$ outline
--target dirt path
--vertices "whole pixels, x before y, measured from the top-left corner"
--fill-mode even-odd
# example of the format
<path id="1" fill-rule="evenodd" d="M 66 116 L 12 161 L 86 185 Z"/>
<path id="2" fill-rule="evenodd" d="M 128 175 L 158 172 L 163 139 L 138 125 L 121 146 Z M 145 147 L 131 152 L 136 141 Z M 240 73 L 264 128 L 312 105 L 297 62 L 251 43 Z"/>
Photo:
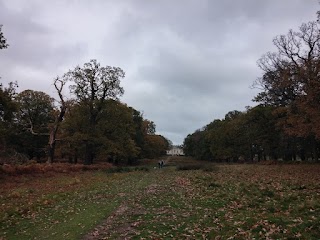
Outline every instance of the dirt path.
<path id="1" fill-rule="evenodd" d="M 147 172 L 141 180 L 144 188 L 131 189 L 132 191 L 126 195 L 125 199 L 114 213 L 106 218 L 101 224 L 97 226 L 82 239 L 86 240 L 107 239 L 129 239 L 146 234 L 145 231 L 156 239 L 159 238 L 158 232 L 163 226 L 166 228 L 165 224 L 170 221 L 170 217 L 182 216 L 189 217 L 192 206 L 188 205 L 187 199 L 194 191 L 194 187 L 190 182 L 190 180 L 186 174 L 175 170 L 175 158 L 169 156 L 163 159 L 165 164 L 163 169 L 159 169 L 155 166 L 150 172 Z M 174 225 L 169 228 L 175 228 Z"/>
<path id="2" fill-rule="evenodd" d="M 147 163 L 148 168 L 139 167 L 113 173 L 95 172 L 86 172 L 72 176 L 67 175 L 48 178 L 41 178 L 29 185 L 29 179 L 20 178 L 15 189 L 2 189 L 0 200 L 3 211 L 2 217 L 5 221 L 0 222 L 0 238 L 9 239 L 123 239 L 264 239 L 320 239 L 320 205 L 318 200 L 320 196 L 320 164 L 278 165 L 213 165 L 198 169 L 198 162 L 182 158 L 167 158 L 164 169 L 158 169 L 156 161 Z M 49 186 L 55 186 L 50 192 Z M 191 163 L 195 169 L 190 169 Z"/>
<path id="3" fill-rule="evenodd" d="M 136 219 L 137 216 L 145 215 L 151 212 L 139 204 L 142 198 L 148 198 L 152 199 L 157 197 L 155 196 L 162 193 L 161 192 L 165 190 L 161 185 L 151 182 L 148 186 L 141 191 L 128 196 L 126 200 L 119 206 L 117 210 L 104 221 L 99 225 L 95 227 L 93 231 L 84 236 L 84 240 L 111 239 L 130 239 L 134 236 L 140 235 L 136 227 L 140 225 L 142 221 L 141 219 Z"/>
<path id="4" fill-rule="evenodd" d="M 84 239 L 94 240 L 99 239 L 227 239 L 282 239 L 291 234 L 292 238 L 304 235 L 309 236 L 302 239 L 319 239 L 319 219 L 315 216 L 319 209 L 318 197 L 314 197 L 319 186 L 314 181 L 319 182 L 318 171 L 309 166 L 260 166 L 243 165 L 231 166 L 221 166 L 211 171 L 176 171 L 174 165 L 178 163 L 173 159 L 165 159 L 167 165 L 162 169 L 156 168 L 144 174 L 130 185 L 131 192 L 124 191 L 125 197 L 119 208 L 102 223 L 84 237 Z M 283 218 L 295 228 L 301 227 L 299 231 L 291 230 L 289 225 L 283 225 Z M 316 176 L 311 182 L 307 176 L 312 173 Z M 299 196 L 305 199 L 306 204 L 302 205 Z M 305 214 L 304 220 L 302 220 L 301 213 L 302 208 Z M 296 207 L 288 208 L 293 203 L 295 201 Z M 308 224 L 309 228 L 304 227 L 304 222 Z M 287 186 L 286 180 L 291 182 Z M 299 186 L 293 189 L 293 185 Z M 278 210 L 274 209 L 279 206 Z"/>
<path id="5" fill-rule="evenodd" d="M 119 224 L 119 217 L 128 214 L 129 208 L 124 204 L 122 204 L 117 210 L 102 223 L 96 227 L 95 227 L 93 231 L 84 236 L 84 240 L 104 239 L 108 239 L 108 235 L 109 236 L 113 233 L 117 232 L 121 232 L 124 233 L 118 237 L 122 239 L 125 239 L 125 236 L 122 235 L 131 232 L 131 225 L 129 224 Z"/>

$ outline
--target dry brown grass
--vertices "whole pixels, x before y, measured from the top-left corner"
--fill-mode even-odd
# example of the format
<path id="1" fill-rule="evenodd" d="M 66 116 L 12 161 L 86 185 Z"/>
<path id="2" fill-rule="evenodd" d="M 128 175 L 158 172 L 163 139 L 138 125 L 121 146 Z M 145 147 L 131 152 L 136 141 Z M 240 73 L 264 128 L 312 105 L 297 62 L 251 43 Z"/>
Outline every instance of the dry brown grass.
<path id="1" fill-rule="evenodd" d="M 61 163 L 55 163 L 51 164 L 41 163 L 43 164 L 38 163 L 30 162 L 32 163 L 20 165 L 8 164 L 1 165 L 0 168 L 0 174 L 1 176 L 6 175 L 13 176 L 17 175 L 34 174 L 58 173 L 62 173 L 77 172 L 89 170 L 99 170 L 108 169 L 112 167 L 113 166 L 109 163 L 102 163 L 90 165 L 77 164 Z"/>

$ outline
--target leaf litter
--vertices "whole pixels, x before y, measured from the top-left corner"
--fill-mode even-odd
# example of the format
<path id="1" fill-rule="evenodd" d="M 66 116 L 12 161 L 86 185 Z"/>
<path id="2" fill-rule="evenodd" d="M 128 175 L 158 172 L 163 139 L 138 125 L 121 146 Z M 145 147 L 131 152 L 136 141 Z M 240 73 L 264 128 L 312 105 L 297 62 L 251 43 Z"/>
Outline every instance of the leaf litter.
<path id="1" fill-rule="evenodd" d="M 71 219 L 57 219 L 54 214 L 48 216 L 48 228 L 54 229 L 57 225 L 66 224 L 83 215 L 83 209 L 87 209 L 90 205 L 90 201 L 101 204 L 116 204 L 114 210 L 105 215 L 101 215 L 95 226 L 90 227 L 86 222 L 79 222 L 78 227 L 84 231 L 82 239 L 225 239 L 320 239 L 320 183 L 320 165 L 244 165 L 217 165 L 214 172 L 198 170 L 182 171 L 175 171 L 174 167 L 168 167 L 160 170 L 156 168 L 149 172 L 137 172 L 101 175 L 97 178 L 90 177 L 90 173 L 81 173 L 66 190 L 62 181 L 60 187 L 46 188 L 40 188 L 30 191 L 28 184 L 18 184 L 10 189 L 2 189 L 1 196 L 4 224 L 2 224 L 2 231 L 10 231 L 5 225 L 9 227 L 13 224 L 18 226 L 23 219 L 19 220 L 18 213 L 31 221 L 36 221 L 39 211 L 50 209 L 67 214 L 75 213 Z M 87 199 L 84 204 L 75 209 L 69 202 L 74 192 L 78 193 L 76 201 L 81 201 Z M 68 232 L 64 232 L 64 239 L 72 239 L 73 235 Z M 61 192 L 58 198 L 47 196 L 53 193 Z M 29 199 L 25 204 L 20 204 L 27 195 Z M 6 204 L 10 198 L 11 203 Z M 31 231 L 25 227 L 26 232 Z M 64 200 L 66 204 L 59 202 Z"/>

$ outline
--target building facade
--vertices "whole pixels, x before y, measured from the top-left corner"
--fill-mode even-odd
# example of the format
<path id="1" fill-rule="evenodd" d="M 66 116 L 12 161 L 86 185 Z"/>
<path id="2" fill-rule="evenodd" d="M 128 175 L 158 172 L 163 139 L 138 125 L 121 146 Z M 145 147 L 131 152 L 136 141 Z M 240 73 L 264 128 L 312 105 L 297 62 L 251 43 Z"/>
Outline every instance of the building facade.
<path id="1" fill-rule="evenodd" d="M 181 147 L 177 146 L 173 146 L 170 150 L 167 151 L 167 155 L 176 156 L 183 156 L 184 154 L 183 149 Z"/>

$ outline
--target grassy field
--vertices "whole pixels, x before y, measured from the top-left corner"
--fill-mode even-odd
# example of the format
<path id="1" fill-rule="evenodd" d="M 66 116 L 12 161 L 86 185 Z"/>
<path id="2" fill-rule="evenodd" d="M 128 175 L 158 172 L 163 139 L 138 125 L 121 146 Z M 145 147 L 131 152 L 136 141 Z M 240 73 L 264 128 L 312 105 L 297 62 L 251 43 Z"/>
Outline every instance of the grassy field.
<path id="1" fill-rule="evenodd" d="M 154 168 L 157 162 L 149 161 L 147 166 L 99 171 L 87 171 L 72 173 L 39 174 L 35 176 L 29 175 L 2 177 L 0 195 L 0 239 L 145 239 L 320 239 L 320 165 L 210 165 L 202 166 L 187 158 L 168 158 L 163 169 Z"/>

